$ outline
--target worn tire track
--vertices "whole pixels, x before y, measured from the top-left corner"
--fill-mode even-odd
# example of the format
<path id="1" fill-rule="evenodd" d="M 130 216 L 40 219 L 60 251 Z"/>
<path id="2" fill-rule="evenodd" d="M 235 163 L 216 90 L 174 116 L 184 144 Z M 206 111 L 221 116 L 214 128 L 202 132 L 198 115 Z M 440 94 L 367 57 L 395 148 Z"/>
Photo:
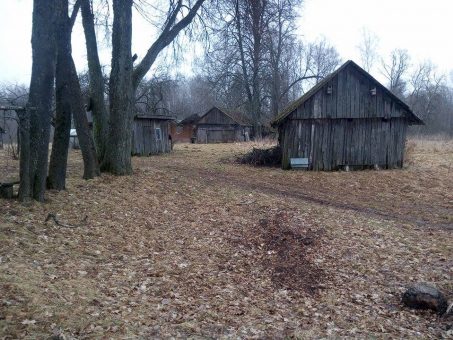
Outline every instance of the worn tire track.
<path id="1" fill-rule="evenodd" d="M 275 183 L 271 185 L 264 183 L 257 183 L 252 179 L 246 177 L 231 175 L 221 171 L 215 171 L 204 168 L 190 168 L 179 166 L 164 164 L 163 168 L 176 172 L 183 172 L 185 176 L 190 176 L 191 178 L 202 177 L 207 183 L 220 185 L 225 184 L 235 188 L 261 192 L 270 195 L 275 195 L 297 199 L 323 206 L 357 213 L 372 218 L 378 218 L 401 223 L 409 223 L 426 228 L 444 229 L 453 230 L 453 223 L 443 223 L 431 221 L 426 221 L 409 216 L 403 213 L 399 214 L 391 211 L 384 211 L 376 208 L 366 207 L 354 204 L 340 202 L 336 200 L 313 196 L 322 192 L 311 192 L 305 193 L 300 191 L 301 188 L 291 188 L 285 187 L 283 188 L 281 184 Z M 413 211 L 415 209 L 433 210 L 432 207 L 421 206 L 419 207 L 412 207 Z M 439 211 L 448 209 L 439 207 Z"/>

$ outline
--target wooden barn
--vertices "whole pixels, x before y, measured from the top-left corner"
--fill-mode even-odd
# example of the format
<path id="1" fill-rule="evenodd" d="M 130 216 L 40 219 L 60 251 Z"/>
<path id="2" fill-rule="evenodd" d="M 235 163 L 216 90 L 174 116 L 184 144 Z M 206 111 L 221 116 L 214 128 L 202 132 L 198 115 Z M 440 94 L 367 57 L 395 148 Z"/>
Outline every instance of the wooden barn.
<path id="1" fill-rule="evenodd" d="M 296 168 L 306 168 L 312 170 L 359 169 L 372 168 L 400 168 L 403 164 L 407 125 L 424 124 L 411 110 L 407 105 L 369 74 L 352 61 L 348 61 L 316 85 L 303 96 L 288 106 L 271 124 L 279 130 L 279 141 L 283 152 L 282 165 L 283 169 Z"/>
<path id="2" fill-rule="evenodd" d="M 243 114 L 225 111 L 215 107 L 213 107 L 203 115 L 200 118 L 197 123 L 196 131 L 197 143 L 217 143 L 240 142 L 249 140 L 252 128 L 252 124 Z"/>
<path id="3" fill-rule="evenodd" d="M 132 154 L 145 156 L 171 152 L 172 147 L 172 142 L 170 134 L 170 122 L 174 120 L 174 117 L 163 115 L 140 114 L 134 117 L 133 125 L 132 146 Z"/>
<path id="4" fill-rule="evenodd" d="M 181 143 L 186 143 L 195 142 L 196 136 L 196 124 L 200 117 L 199 115 L 194 114 L 187 117 L 178 123 L 174 122 L 171 125 L 171 135 L 174 143 L 178 142 Z"/>

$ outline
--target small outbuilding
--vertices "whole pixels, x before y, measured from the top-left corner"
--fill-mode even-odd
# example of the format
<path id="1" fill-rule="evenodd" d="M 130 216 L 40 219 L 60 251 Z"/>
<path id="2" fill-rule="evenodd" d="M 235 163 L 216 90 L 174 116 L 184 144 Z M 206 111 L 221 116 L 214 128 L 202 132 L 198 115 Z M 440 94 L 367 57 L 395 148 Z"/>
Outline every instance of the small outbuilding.
<path id="1" fill-rule="evenodd" d="M 197 122 L 196 131 L 196 137 L 197 143 L 218 143 L 241 142 L 250 140 L 250 136 L 252 129 L 252 124 L 246 116 L 237 112 L 231 112 L 214 107 L 202 115 Z"/>
<path id="2" fill-rule="evenodd" d="M 378 167 L 383 168 L 400 168 L 403 164 L 407 126 L 424 124 L 406 104 L 353 61 L 348 61 L 321 81 L 300 98 L 288 106 L 271 124 L 278 129 L 280 145 L 282 149 L 282 165 L 283 169 L 302 167 L 312 170 L 361 169 Z"/>
<path id="3" fill-rule="evenodd" d="M 198 114 L 194 114 L 185 118 L 177 123 L 172 121 L 171 128 L 171 135 L 175 144 L 177 142 L 182 143 L 186 143 L 195 142 L 196 138 L 196 124 L 200 117 Z"/>
<path id="4" fill-rule="evenodd" d="M 175 118 L 171 116 L 146 114 L 139 114 L 134 117 L 133 124 L 132 149 L 132 154 L 144 156 L 154 155 L 162 153 L 169 153 L 172 149 L 172 139 L 170 133 L 170 124 Z"/>

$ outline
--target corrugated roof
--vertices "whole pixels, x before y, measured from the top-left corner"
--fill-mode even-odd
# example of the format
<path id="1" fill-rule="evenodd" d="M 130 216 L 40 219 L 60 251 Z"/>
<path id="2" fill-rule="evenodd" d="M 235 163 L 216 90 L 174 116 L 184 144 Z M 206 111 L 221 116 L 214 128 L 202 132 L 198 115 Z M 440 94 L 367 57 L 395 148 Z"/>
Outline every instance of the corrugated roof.
<path id="1" fill-rule="evenodd" d="M 279 125 L 296 109 L 303 104 L 315 94 L 338 74 L 348 66 L 351 65 L 357 70 L 365 76 L 372 80 L 376 85 L 404 108 L 408 111 L 410 121 L 415 124 L 424 124 L 422 120 L 418 117 L 414 113 L 407 104 L 400 99 L 383 85 L 367 72 L 350 59 L 341 66 L 339 68 L 323 79 L 298 99 L 289 104 L 271 123 L 272 126 L 275 127 Z"/>

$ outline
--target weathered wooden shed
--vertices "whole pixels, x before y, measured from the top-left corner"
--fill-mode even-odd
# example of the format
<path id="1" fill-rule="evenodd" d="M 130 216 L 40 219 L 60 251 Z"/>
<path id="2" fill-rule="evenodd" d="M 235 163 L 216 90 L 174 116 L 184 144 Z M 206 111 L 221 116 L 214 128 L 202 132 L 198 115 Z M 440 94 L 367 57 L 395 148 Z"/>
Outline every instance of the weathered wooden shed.
<path id="1" fill-rule="evenodd" d="M 282 166 L 285 170 L 291 167 L 291 163 L 306 164 L 307 168 L 313 170 L 360 169 L 376 167 L 383 168 L 397 168 L 403 165 L 407 125 L 423 123 L 406 104 L 364 70 L 352 61 L 347 61 L 341 67 L 321 81 L 300 98 L 288 106 L 271 124 L 279 130 L 279 142 L 282 148 Z"/>
<path id="2" fill-rule="evenodd" d="M 194 114 L 185 118 L 177 123 L 172 121 L 171 128 L 171 135 L 174 142 L 185 143 L 194 142 L 196 138 L 196 124 L 200 117 L 198 114 Z"/>
<path id="3" fill-rule="evenodd" d="M 170 122 L 176 118 L 170 116 L 162 115 L 141 114 L 134 117 L 133 125 L 132 148 L 132 154 L 145 156 L 171 152 L 172 147 L 172 141 L 170 137 Z"/>
<path id="4" fill-rule="evenodd" d="M 217 143 L 240 142 L 249 140 L 252 127 L 251 122 L 243 114 L 235 112 L 230 112 L 213 107 L 203 115 L 200 118 L 197 123 L 196 131 L 197 143 Z"/>

